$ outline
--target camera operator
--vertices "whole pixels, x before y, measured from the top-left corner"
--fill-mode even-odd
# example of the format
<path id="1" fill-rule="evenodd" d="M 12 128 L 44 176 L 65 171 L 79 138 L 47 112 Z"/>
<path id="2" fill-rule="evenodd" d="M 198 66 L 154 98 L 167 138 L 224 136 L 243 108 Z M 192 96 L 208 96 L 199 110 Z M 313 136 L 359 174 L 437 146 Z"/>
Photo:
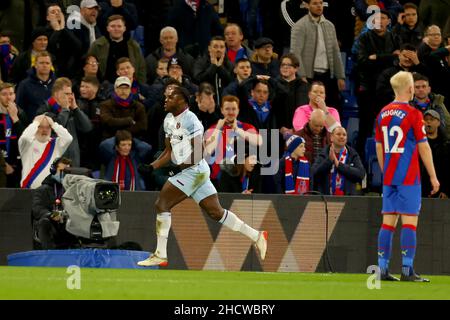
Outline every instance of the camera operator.
<path id="1" fill-rule="evenodd" d="M 44 250 L 53 249 L 64 249 L 76 247 L 77 241 L 76 237 L 67 232 L 65 228 L 66 220 L 63 214 L 63 210 L 61 198 L 65 191 L 62 184 L 64 176 L 64 169 L 70 166 L 72 160 L 62 157 L 56 159 L 52 164 L 50 168 L 50 174 L 46 177 L 41 186 L 33 191 L 32 208 L 33 244 L 34 249 L 40 249 Z"/>

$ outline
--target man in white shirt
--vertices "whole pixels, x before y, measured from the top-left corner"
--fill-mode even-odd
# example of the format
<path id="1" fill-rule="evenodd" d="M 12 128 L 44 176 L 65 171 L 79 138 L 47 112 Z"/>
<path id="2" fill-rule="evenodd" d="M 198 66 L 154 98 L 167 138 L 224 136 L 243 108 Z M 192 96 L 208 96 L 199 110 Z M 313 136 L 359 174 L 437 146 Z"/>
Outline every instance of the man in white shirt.
<path id="1" fill-rule="evenodd" d="M 163 187 L 155 204 L 157 213 L 157 250 L 147 259 L 137 263 L 141 266 L 168 266 L 167 251 L 167 241 L 171 223 L 171 215 L 170 210 L 179 203 L 188 197 L 193 198 L 210 217 L 231 229 L 245 235 L 253 241 L 259 252 L 260 258 L 264 260 L 267 248 L 267 231 L 259 232 L 246 224 L 232 212 L 222 208 L 219 202 L 216 190 L 210 180 L 210 170 L 208 164 L 203 158 L 203 126 L 197 118 L 188 108 L 189 94 L 184 88 L 174 87 L 166 97 L 165 109 L 168 113 L 164 122 L 164 130 L 166 134 L 165 144 L 166 148 L 158 159 L 149 165 L 145 165 L 140 169 L 148 174 L 166 164 L 171 160 L 180 167 L 181 172 L 170 178 Z"/>
<path id="2" fill-rule="evenodd" d="M 51 165 L 55 159 L 62 156 L 72 141 L 73 139 L 69 132 L 62 126 L 55 122 L 49 117 L 44 114 L 36 117 L 32 123 L 26 128 L 19 139 L 19 150 L 22 161 L 22 172 L 21 187 L 35 189 L 39 187 L 44 179 L 49 175 Z M 51 138 L 52 128 L 58 137 Z"/>

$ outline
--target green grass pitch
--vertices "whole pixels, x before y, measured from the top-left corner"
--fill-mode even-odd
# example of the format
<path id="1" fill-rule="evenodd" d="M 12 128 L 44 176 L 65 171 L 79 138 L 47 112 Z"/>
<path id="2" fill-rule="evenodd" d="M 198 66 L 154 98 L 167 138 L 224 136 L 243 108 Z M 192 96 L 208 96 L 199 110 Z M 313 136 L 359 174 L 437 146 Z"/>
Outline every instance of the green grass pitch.
<path id="1" fill-rule="evenodd" d="M 291 273 L 235 272 L 156 270 L 96 269 L 81 269 L 80 290 L 71 290 L 66 287 L 70 275 L 65 268 L 42 268 L 0 267 L 0 299 L 143 299 L 198 300 L 264 300 L 268 299 L 281 300 L 314 299 L 450 299 L 450 277 L 440 276 L 430 276 L 431 283 L 395 283 L 381 282 L 381 290 L 369 290 L 366 285 L 369 275 L 361 274 L 313 274 Z"/>

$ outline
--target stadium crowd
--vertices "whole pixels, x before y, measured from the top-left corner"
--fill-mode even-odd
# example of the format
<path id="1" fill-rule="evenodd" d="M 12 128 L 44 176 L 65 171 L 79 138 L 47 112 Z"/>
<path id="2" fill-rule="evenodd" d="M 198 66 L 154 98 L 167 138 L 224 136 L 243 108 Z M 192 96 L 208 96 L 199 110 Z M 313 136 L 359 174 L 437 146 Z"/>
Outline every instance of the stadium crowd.
<path id="1" fill-rule="evenodd" d="M 355 195 L 377 190 L 371 160 L 375 157 L 368 142 L 373 141 L 374 122 L 379 111 L 395 97 L 388 80 L 399 71 L 414 72 L 415 96 L 410 103 L 424 114 L 426 133 L 431 146 L 441 190 L 435 197 L 447 198 L 450 194 L 450 168 L 446 162 L 450 153 L 450 114 L 447 109 L 450 99 L 450 1 L 346 0 L 161 0 L 155 1 L 133 0 L 3 0 L 0 5 L 0 187 L 17 188 L 37 188 L 49 174 L 51 164 L 62 155 L 71 160 L 72 165 L 90 168 L 95 176 L 119 183 L 122 190 L 157 190 L 180 169 L 173 164 L 146 174 L 141 165 L 149 163 L 164 150 L 165 99 L 172 87 L 183 86 L 190 94 L 190 110 L 196 114 L 204 128 L 207 160 L 211 167 L 211 179 L 221 192 L 302 194 L 313 190 L 332 195 Z M 350 112 L 356 105 L 359 128 L 350 128 Z M 246 147 L 244 161 L 240 163 L 236 154 L 240 142 Z M 270 162 L 254 150 L 269 150 Z M 262 174 L 263 168 L 275 166 L 275 174 Z M 424 184 L 421 195 L 428 198 L 430 186 Z"/>

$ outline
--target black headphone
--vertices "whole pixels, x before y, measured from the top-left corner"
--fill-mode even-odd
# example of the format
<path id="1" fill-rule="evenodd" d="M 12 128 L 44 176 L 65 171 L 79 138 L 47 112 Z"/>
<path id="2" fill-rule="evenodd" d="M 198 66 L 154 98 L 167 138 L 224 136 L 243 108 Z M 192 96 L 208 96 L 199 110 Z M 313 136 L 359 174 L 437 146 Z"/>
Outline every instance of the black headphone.
<path id="1" fill-rule="evenodd" d="M 63 157 L 57 157 L 53 162 L 50 167 L 50 173 L 51 175 L 55 175 L 57 172 L 58 163 L 59 163 L 62 158 Z"/>

